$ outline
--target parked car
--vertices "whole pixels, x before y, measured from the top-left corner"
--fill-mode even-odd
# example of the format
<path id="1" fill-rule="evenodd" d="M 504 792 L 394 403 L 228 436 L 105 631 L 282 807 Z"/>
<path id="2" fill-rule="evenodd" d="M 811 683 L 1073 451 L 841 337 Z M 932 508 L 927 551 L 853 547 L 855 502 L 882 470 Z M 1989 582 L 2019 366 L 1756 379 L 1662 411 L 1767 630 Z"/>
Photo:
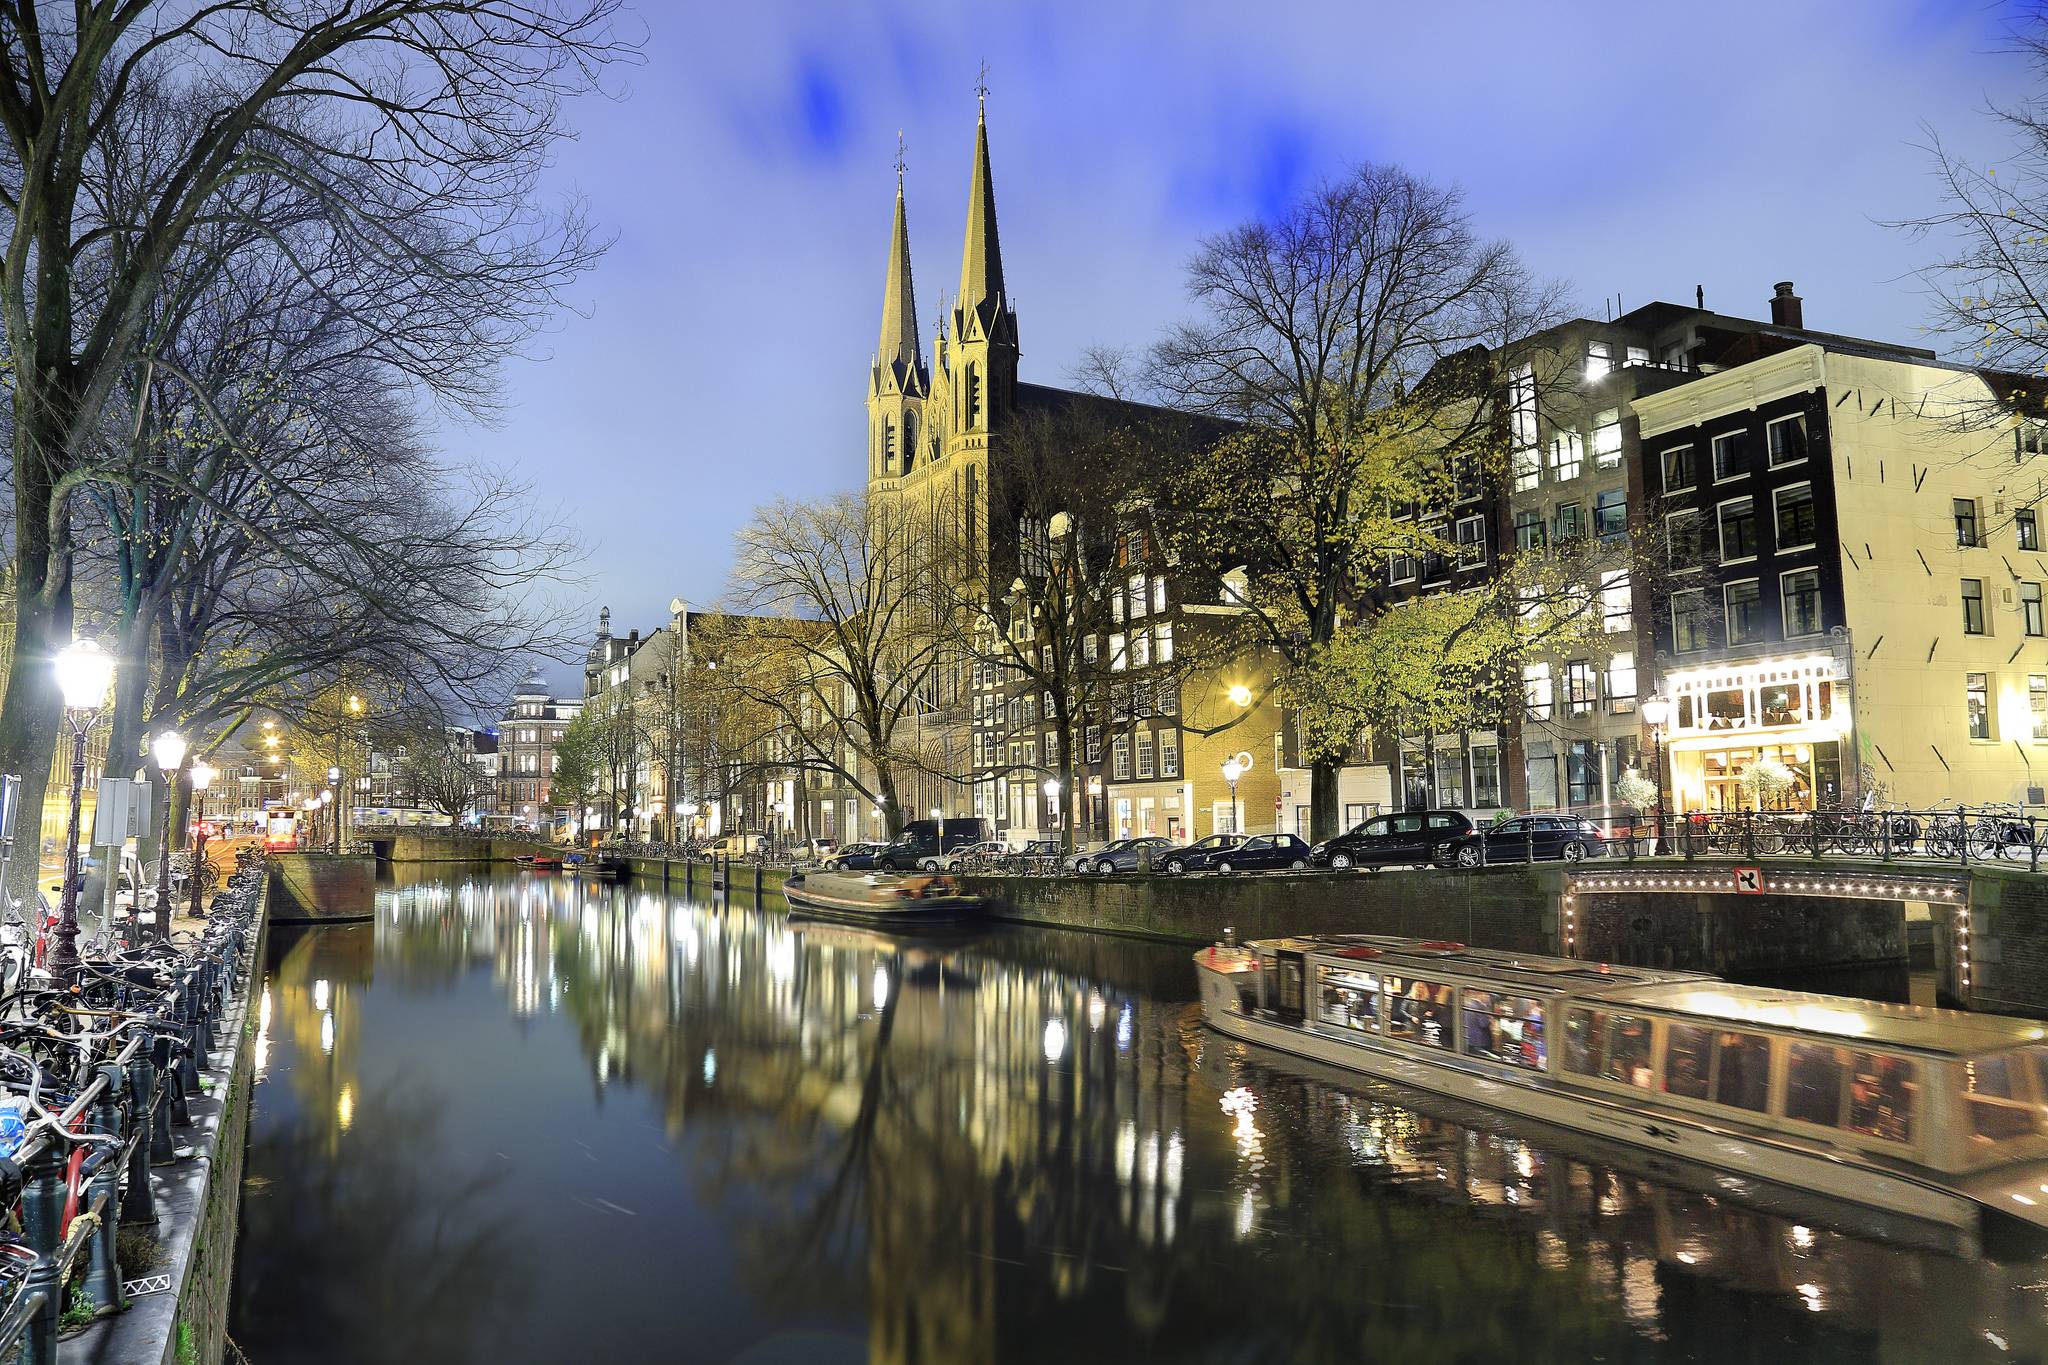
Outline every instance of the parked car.
<path id="1" fill-rule="evenodd" d="M 999 840 L 990 840 L 954 849 L 942 859 L 942 869 L 949 872 L 958 872 L 978 867 L 983 867 L 1009 852 L 1008 844 Z"/>
<path id="2" fill-rule="evenodd" d="M 824 866 L 829 869 L 840 870 L 870 870 L 875 867 L 877 858 L 886 845 L 875 842 L 859 842 L 845 845 L 826 860 Z"/>
<path id="3" fill-rule="evenodd" d="M 1175 847 L 1174 841 L 1158 836 L 1143 836 L 1123 841 L 1097 854 L 1083 865 L 1082 870 L 1102 875 L 1141 870 L 1149 859 L 1152 866 L 1157 867 L 1161 856 Z"/>
<path id="4" fill-rule="evenodd" d="M 920 820 L 907 823 L 895 840 L 886 846 L 877 858 L 877 867 L 889 870 L 941 870 L 945 857 L 956 849 L 991 841 L 993 836 L 987 820 L 968 817 L 939 820 Z"/>
<path id="5" fill-rule="evenodd" d="M 1064 873 L 1077 874 L 1086 871 L 1105 854 L 1111 853 L 1130 840 L 1125 839 L 1112 841 L 1090 848 L 1079 849 L 1063 857 L 1060 870 Z"/>
<path id="6" fill-rule="evenodd" d="M 730 858 L 745 857 L 765 847 L 767 836 L 757 833 L 747 834 L 731 834 L 723 836 L 712 844 L 709 851 L 711 857 L 717 858 L 722 857 Z"/>
<path id="7" fill-rule="evenodd" d="M 1219 847 L 1212 852 L 1201 855 L 1199 862 L 1191 854 L 1183 854 L 1188 871 L 1211 870 L 1221 873 L 1283 869 L 1305 869 L 1310 866 L 1311 846 L 1298 836 L 1290 834 L 1251 835 L 1233 847 Z"/>
<path id="8" fill-rule="evenodd" d="M 1408 864 L 1419 865 L 1450 862 L 1457 841 L 1474 833 L 1473 822 L 1461 812 L 1453 810 L 1409 811 L 1374 817 L 1312 849 L 1311 865 L 1338 869 Z"/>
<path id="9" fill-rule="evenodd" d="M 1165 873 L 1176 874 L 1208 868 L 1214 857 L 1241 844 L 1245 840 L 1243 835 L 1225 833 L 1212 835 L 1187 845 L 1174 848 L 1155 858 L 1155 862 Z"/>
<path id="10" fill-rule="evenodd" d="M 1494 863 L 1560 859 L 1573 863 L 1588 857 L 1604 856 L 1608 845 L 1594 821 L 1559 815 L 1529 815 L 1510 818 L 1481 833 L 1475 832 L 1451 844 L 1449 860 L 1464 868 Z"/>

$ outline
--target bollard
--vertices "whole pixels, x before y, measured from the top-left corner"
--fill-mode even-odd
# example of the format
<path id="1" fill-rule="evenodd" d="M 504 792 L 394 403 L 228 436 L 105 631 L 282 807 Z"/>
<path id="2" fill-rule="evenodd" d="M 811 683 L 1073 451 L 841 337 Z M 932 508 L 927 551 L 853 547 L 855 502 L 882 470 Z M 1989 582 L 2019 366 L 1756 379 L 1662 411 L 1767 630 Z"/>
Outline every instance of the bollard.
<path id="1" fill-rule="evenodd" d="M 200 1069 L 207 1063 L 200 1043 L 197 1019 L 197 1004 L 192 995 L 190 979 L 179 990 L 179 1032 L 186 1045 L 177 1066 L 183 1094 L 188 1097 L 200 1089 Z"/>
<path id="2" fill-rule="evenodd" d="M 175 1099 L 177 1088 L 177 1074 L 172 1062 L 172 1038 L 161 1035 L 154 1039 L 152 1049 L 153 1074 L 151 1096 L 151 1164 L 156 1165 L 174 1164 L 179 1158 L 169 1129 L 175 1118 Z"/>
<path id="3" fill-rule="evenodd" d="M 89 1183 L 85 1205 L 100 1202 L 100 1225 L 95 1229 L 85 1279 L 85 1289 L 102 1308 L 114 1310 L 125 1308 L 117 1259 L 117 1239 L 121 1214 L 119 1188 L 122 1165 L 117 1148 L 97 1153 L 101 1161 Z M 124 1074 L 119 1066 L 107 1063 L 97 1069 L 104 1082 L 103 1092 L 95 1104 L 91 1130 L 119 1137 L 121 1133 Z"/>
<path id="4" fill-rule="evenodd" d="M 41 1292 L 43 1301 L 27 1326 L 21 1360 L 25 1365 L 54 1365 L 57 1354 L 61 1291 L 57 1256 L 60 1249 L 65 1155 L 58 1141 L 45 1137 L 38 1152 L 25 1171 L 21 1207 L 23 1238 L 37 1257 L 25 1276 L 30 1294 Z"/>
<path id="5" fill-rule="evenodd" d="M 149 1170 L 153 1154 L 151 1098 L 154 1072 L 146 1049 L 139 1049 L 129 1063 L 126 1094 L 130 1132 L 136 1136 L 130 1150 L 125 1192 L 120 1216 L 122 1221 L 151 1226 L 158 1222 Z"/>

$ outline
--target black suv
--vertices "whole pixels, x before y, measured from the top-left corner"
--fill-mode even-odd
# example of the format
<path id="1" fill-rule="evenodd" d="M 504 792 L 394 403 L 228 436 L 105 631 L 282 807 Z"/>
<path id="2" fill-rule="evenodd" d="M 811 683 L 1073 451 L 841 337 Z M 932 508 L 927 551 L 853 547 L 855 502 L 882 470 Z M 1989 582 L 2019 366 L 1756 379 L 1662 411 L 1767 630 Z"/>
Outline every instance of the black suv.
<path id="1" fill-rule="evenodd" d="M 1525 815 L 1507 819 L 1481 834 L 1477 831 L 1456 842 L 1450 851 L 1450 860 L 1461 866 L 1558 859 L 1570 862 L 1606 854 L 1606 842 L 1593 821 L 1567 815 Z"/>
<path id="2" fill-rule="evenodd" d="M 1472 822 L 1464 813 L 1454 810 L 1408 811 L 1375 817 L 1313 848 L 1309 857 L 1313 866 L 1339 869 L 1407 864 L 1444 864 L 1454 859 L 1456 846 L 1475 831 Z"/>
<path id="3" fill-rule="evenodd" d="M 993 836 L 987 821 L 980 818 L 955 818 L 942 820 L 919 820 L 905 824 L 897 838 L 881 850 L 876 859 L 875 867 L 887 870 L 941 870 L 946 855 L 960 848 L 992 840 Z"/>

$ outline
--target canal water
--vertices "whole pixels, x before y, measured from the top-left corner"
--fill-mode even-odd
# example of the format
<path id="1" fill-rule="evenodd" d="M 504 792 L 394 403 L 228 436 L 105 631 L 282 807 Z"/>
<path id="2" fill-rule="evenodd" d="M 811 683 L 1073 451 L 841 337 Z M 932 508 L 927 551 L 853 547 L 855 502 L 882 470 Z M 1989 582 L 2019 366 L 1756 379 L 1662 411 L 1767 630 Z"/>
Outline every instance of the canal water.
<path id="1" fill-rule="evenodd" d="M 259 1069 L 230 1334 L 254 1365 L 310 1361 L 1218 1361 L 2037 1360 L 2048 1358 L 2048 1263 L 1962 1254 L 1735 1181 L 1654 1168 L 1650 1158 L 1246 1050 L 1201 1028 L 1185 949 L 1087 934 L 1014 930 L 921 945 L 789 921 L 777 900 L 760 910 L 547 876 L 456 874 L 381 891 L 375 923 L 274 931 L 260 1004 Z"/>

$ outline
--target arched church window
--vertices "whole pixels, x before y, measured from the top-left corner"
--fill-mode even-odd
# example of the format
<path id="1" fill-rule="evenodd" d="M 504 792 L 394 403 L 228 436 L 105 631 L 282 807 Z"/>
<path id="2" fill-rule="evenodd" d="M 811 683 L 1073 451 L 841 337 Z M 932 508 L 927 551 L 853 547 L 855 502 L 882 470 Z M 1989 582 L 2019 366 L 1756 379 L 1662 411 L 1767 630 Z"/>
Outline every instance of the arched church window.
<path id="1" fill-rule="evenodd" d="M 966 368 L 965 375 L 966 428 L 971 430 L 981 425 L 982 398 L 981 377 L 978 366 L 970 363 Z"/>
<path id="2" fill-rule="evenodd" d="M 914 412 L 906 411 L 903 415 L 903 438 L 902 445 L 906 472 L 916 457 L 917 447 L 917 418 Z"/>
<path id="3" fill-rule="evenodd" d="M 885 415 L 882 422 L 882 438 L 884 465 L 885 469 L 893 471 L 895 466 L 896 454 L 894 423 Z"/>

